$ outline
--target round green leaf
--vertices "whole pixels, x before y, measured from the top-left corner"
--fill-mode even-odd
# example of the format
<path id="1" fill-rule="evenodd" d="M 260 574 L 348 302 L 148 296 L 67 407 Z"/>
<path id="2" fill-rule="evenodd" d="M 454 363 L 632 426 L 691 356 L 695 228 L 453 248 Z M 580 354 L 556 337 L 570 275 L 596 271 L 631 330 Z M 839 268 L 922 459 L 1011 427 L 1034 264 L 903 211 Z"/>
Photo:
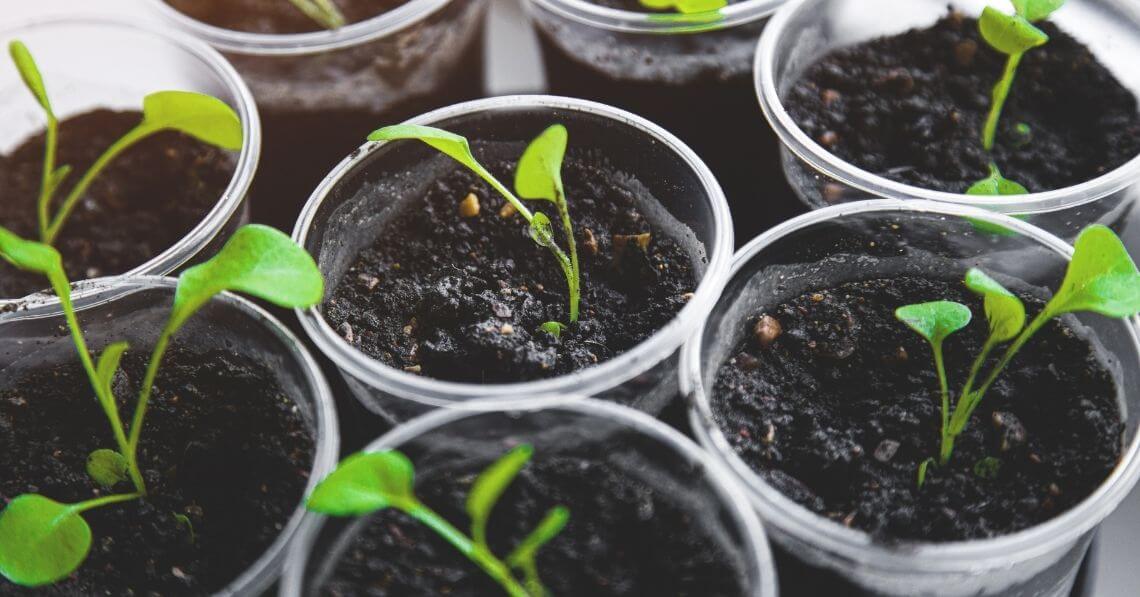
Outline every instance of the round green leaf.
<path id="1" fill-rule="evenodd" d="M 1074 246 L 1075 252 L 1060 288 L 1045 310 L 1052 315 L 1088 311 L 1111 317 L 1126 317 L 1140 313 L 1140 272 L 1121 241 L 1111 229 L 1101 225 L 1094 225 L 1082 231 Z"/>
<path id="2" fill-rule="evenodd" d="M 987 43 L 997 50 L 1008 55 L 1021 54 L 1032 48 L 1040 46 L 1048 42 L 1049 36 L 1020 15 L 1009 15 L 988 6 L 984 8 L 979 23 L 980 32 Z"/>
<path id="3" fill-rule="evenodd" d="M 24 494 L 13 499 L 0 515 L 0 574 L 15 584 L 32 587 L 50 584 L 68 576 L 80 566 L 89 552 L 92 537 L 89 526 L 72 507 L 35 494 Z"/>
<path id="4" fill-rule="evenodd" d="M 1028 194 L 1028 190 L 1022 185 L 1014 181 L 1004 178 L 996 164 L 990 163 L 990 175 L 974 184 L 966 191 L 966 195 L 979 196 L 1006 196 L 1023 195 Z"/>
<path id="5" fill-rule="evenodd" d="M 969 308 L 962 304 L 950 301 L 937 301 L 905 306 L 895 310 L 897 318 L 933 344 L 940 344 L 949 335 L 966 327 L 972 319 L 972 314 Z"/>
<path id="6" fill-rule="evenodd" d="M 1029 21 L 1034 22 L 1045 19 L 1064 5 L 1066 0 L 1011 0 L 1017 13 Z"/>
<path id="7" fill-rule="evenodd" d="M 143 119 L 142 128 L 156 131 L 166 129 L 178 130 L 205 142 L 229 150 L 240 150 L 243 143 L 242 125 L 239 116 L 223 101 L 207 95 L 184 91 L 161 91 L 145 96 L 143 104 Z"/>
<path id="8" fill-rule="evenodd" d="M 360 516 L 390 507 L 406 510 L 417 502 L 413 492 L 414 478 L 414 467 L 408 458 L 395 450 L 375 453 L 358 453 L 347 458 L 325 479 L 317 485 L 307 502 L 307 507 L 312 511 L 334 516 Z"/>
<path id="9" fill-rule="evenodd" d="M 127 472 L 128 468 L 127 460 L 119 452 L 108 449 L 99 449 L 89 455 L 86 465 L 86 470 L 89 476 L 99 485 L 108 489 L 119 483 L 127 480 L 128 476 Z"/>

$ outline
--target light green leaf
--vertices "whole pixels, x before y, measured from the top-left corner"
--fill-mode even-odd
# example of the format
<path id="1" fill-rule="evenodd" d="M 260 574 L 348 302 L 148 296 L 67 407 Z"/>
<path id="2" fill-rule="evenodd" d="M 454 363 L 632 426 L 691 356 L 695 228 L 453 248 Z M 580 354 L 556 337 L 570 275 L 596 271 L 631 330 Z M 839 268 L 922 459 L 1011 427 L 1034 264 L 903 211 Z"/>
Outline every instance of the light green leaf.
<path id="1" fill-rule="evenodd" d="M 478 545 L 486 545 L 486 526 L 492 510 L 502 494 L 533 455 L 533 447 L 528 444 L 522 444 L 509 451 L 482 472 L 475 481 L 466 501 L 466 510 L 472 521 L 472 535 Z"/>
<path id="2" fill-rule="evenodd" d="M 1063 6 L 1066 0 L 1011 0 L 1014 6 L 1017 14 L 1029 21 L 1034 22 L 1047 18 L 1053 13 Z"/>
<path id="3" fill-rule="evenodd" d="M 1002 465 L 1002 461 L 994 457 L 984 457 L 976 462 L 973 468 L 974 474 L 980 478 L 989 480 L 997 477 L 1000 472 Z"/>
<path id="4" fill-rule="evenodd" d="M 14 40 L 9 43 L 9 53 L 22 79 L 26 86 L 49 116 L 54 117 L 54 113 L 46 89 L 42 76 L 34 59 L 25 44 L 18 40 Z"/>
<path id="5" fill-rule="evenodd" d="M 325 479 L 316 487 L 307 502 L 307 508 L 312 511 L 333 516 L 362 516 L 391 506 L 408 511 L 417 501 L 413 493 L 414 477 L 414 467 L 408 458 L 396 450 L 373 453 L 359 453 L 347 458 Z"/>
<path id="6" fill-rule="evenodd" d="M 110 449 L 98 449 L 89 455 L 86 465 L 86 470 L 88 474 L 97 484 L 106 489 L 110 489 L 119 483 L 128 480 L 128 464 L 126 458 L 118 452 Z"/>
<path id="7" fill-rule="evenodd" d="M 969 308 L 959 303 L 948 301 L 937 301 L 905 306 L 896 310 L 896 317 L 931 343 L 935 345 L 940 345 L 944 339 L 953 333 L 962 329 L 968 325 L 972 318 L 972 314 Z"/>
<path id="8" fill-rule="evenodd" d="M 545 332 L 551 335 L 556 339 L 560 339 L 562 333 L 566 328 L 565 324 L 555 321 L 549 321 L 542 324 L 539 328 L 540 331 Z"/>
<path id="9" fill-rule="evenodd" d="M 327 29 L 336 29 L 342 27 L 346 24 L 346 20 L 341 12 L 331 0 L 290 0 L 290 2 L 308 17 Z"/>
<path id="10" fill-rule="evenodd" d="M 61 257 L 58 251 L 49 245 L 33 241 L 23 239 L 4 228 L 0 226 L 0 256 L 19 269 L 35 272 L 49 277 L 62 275 L 64 271 Z"/>
<path id="11" fill-rule="evenodd" d="M 923 487 L 925 483 L 929 467 L 935 464 L 935 460 L 932 458 L 927 458 L 919 464 L 917 471 L 917 485 L 920 490 Z"/>
<path id="12" fill-rule="evenodd" d="M 67 577 L 81 565 L 90 549 L 92 537 L 90 528 L 74 508 L 35 494 L 25 494 L 14 498 L 0 514 L 0 574 L 15 584 L 30 587 L 47 585 Z"/>
<path id="13" fill-rule="evenodd" d="M 527 560 L 533 560 L 539 549 L 559 534 L 569 521 L 570 512 L 566 507 L 558 506 L 549 511 L 539 524 L 512 552 L 507 559 L 508 563 L 516 567 L 522 567 Z"/>
<path id="14" fill-rule="evenodd" d="M 979 22 L 980 33 L 987 43 L 1000 52 L 1010 55 L 1021 54 L 1031 49 L 1046 44 L 1049 39 L 1048 35 L 1032 24 L 1029 20 L 1019 15 L 1010 15 L 988 6 L 983 9 Z"/>
<path id="15" fill-rule="evenodd" d="M 517 165 L 515 183 L 516 192 L 525 199 L 541 199 L 555 202 L 565 196 L 561 175 L 561 170 L 568 143 L 568 131 L 563 125 L 557 124 L 548 128 L 528 145 Z"/>
<path id="16" fill-rule="evenodd" d="M 656 10 L 664 10 L 672 8 L 683 14 L 688 14 L 705 12 L 718 10 L 727 6 L 728 4 L 727 0 L 640 0 L 642 6 Z"/>
<path id="17" fill-rule="evenodd" d="M 444 130 L 433 127 L 418 125 L 403 124 L 386 127 L 375 131 L 368 136 L 368 140 L 373 142 L 399 140 L 418 140 L 445 154 L 471 170 L 478 172 L 484 170 L 472 154 L 468 140 L 464 137 Z"/>
<path id="18" fill-rule="evenodd" d="M 173 332 L 214 296 L 223 291 L 234 291 L 246 293 L 284 308 L 300 308 L 312 306 L 320 302 L 324 292 L 323 278 L 311 256 L 282 232 L 267 226 L 252 224 L 240 228 L 230 239 L 216 256 L 201 264 L 184 271 L 179 278 L 169 329 Z"/>
<path id="19" fill-rule="evenodd" d="M 96 368 L 96 374 L 101 387 L 107 396 L 113 396 L 111 388 L 114 375 L 118 369 L 123 355 L 129 347 L 128 342 L 116 342 L 106 347 L 99 357 Z"/>
<path id="20" fill-rule="evenodd" d="M 992 340 L 996 342 L 1005 342 L 1011 340 L 1019 334 L 1026 324 L 1026 310 L 1021 300 L 995 280 L 977 268 L 970 268 L 965 278 L 966 287 L 984 298 L 984 305 Z"/>
<path id="21" fill-rule="evenodd" d="M 542 212 L 535 212 L 529 228 L 529 233 L 532 239 L 539 245 L 543 247 L 550 248 L 555 246 L 553 236 L 551 220 Z"/>
<path id="22" fill-rule="evenodd" d="M 225 102 L 207 95 L 184 91 L 161 91 L 145 96 L 143 104 L 143 122 L 139 125 L 140 129 L 148 133 L 166 129 L 181 131 L 202 141 L 229 150 L 240 150 L 243 143 L 242 123 L 239 117 Z"/>
<path id="23" fill-rule="evenodd" d="M 1140 272 L 1120 240 L 1111 229 L 1101 225 L 1094 225 L 1082 231 L 1074 246 L 1075 251 L 1061 286 L 1054 298 L 1047 304 L 1045 311 L 1053 316 L 1078 312 L 1092 312 L 1115 318 L 1131 316 L 1140 312 Z"/>
<path id="24" fill-rule="evenodd" d="M 1014 181 L 1004 178 L 996 164 L 991 163 L 989 166 L 990 170 L 990 175 L 986 178 L 979 181 L 970 187 L 966 192 L 967 195 L 980 196 L 1003 196 L 1024 195 L 1029 193 L 1027 189 L 1022 185 Z"/>

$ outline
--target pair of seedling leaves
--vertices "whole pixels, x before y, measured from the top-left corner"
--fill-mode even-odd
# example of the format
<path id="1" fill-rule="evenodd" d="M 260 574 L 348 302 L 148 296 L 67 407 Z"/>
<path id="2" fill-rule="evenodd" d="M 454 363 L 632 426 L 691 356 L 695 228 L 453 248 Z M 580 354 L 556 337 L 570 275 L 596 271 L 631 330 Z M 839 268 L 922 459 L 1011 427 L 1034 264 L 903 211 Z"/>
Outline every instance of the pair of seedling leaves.
<path id="1" fill-rule="evenodd" d="M 466 535 L 417 498 L 414 492 L 415 474 L 413 464 L 405 455 L 397 451 L 361 453 L 351 456 L 315 488 L 307 503 L 310 510 L 332 516 L 345 517 L 361 516 L 391 508 L 404 513 L 433 530 L 496 581 L 511 597 L 544 597 L 547 592 L 540 579 L 536 562 L 537 552 L 561 532 L 569 520 L 570 511 L 562 505 L 550 509 L 539 523 L 504 560 L 492 553 L 487 541 L 487 528 L 491 513 L 504 492 L 533 456 L 533 446 L 524 443 L 509 451 L 478 475 L 467 497 L 466 510 L 471 520 L 470 535 Z M 522 572 L 522 580 L 517 579 L 514 571 Z"/>
<path id="2" fill-rule="evenodd" d="M 155 344 L 146 369 L 130 427 L 124 427 L 112 389 L 112 380 L 128 347 L 124 341 L 106 346 L 96 361 L 89 350 L 73 306 L 70 285 L 65 275 L 60 254 L 49 245 L 21 238 L 0 227 L 0 257 L 21 269 L 45 275 L 57 296 L 81 362 L 96 397 L 109 422 L 118 448 L 96 450 L 88 459 L 87 471 L 95 483 L 107 490 L 129 481 L 132 486 L 131 492 L 108 495 L 73 504 L 64 504 L 34 493 L 15 497 L 0 514 L 0 575 L 17 584 L 31 587 L 54 583 L 70 574 L 84 562 L 91 545 L 91 531 L 81 514 L 92 509 L 142 498 L 148 493 L 138 462 L 138 449 L 148 404 L 160 363 L 172 338 L 196 312 L 222 291 L 243 292 L 285 308 L 306 307 L 319 303 L 323 295 L 323 279 L 311 256 L 282 233 L 266 226 L 251 225 L 240 228 L 215 257 L 184 272 L 179 278 L 170 315 Z M 183 524 L 187 519 L 174 515 Z"/>
<path id="3" fill-rule="evenodd" d="M 516 196 L 475 159 L 467 139 L 459 135 L 433 127 L 405 124 L 382 128 L 370 134 L 367 139 L 375 142 L 413 139 L 418 140 L 446 155 L 473 172 L 504 197 L 528 225 L 531 238 L 541 247 L 548 249 L 562 270 L 567 281 L 569 298 L 569 323 L 577 323 L 579 316 L 581 270 L 573 226 L 569 212 L 561 171 L 568 144 L 568 133 L 564 125 L 556 124 L 549 127 L 528 145 L 517 164 L 515 182 Z M 563 250 L 555 240 L 551 220 L 545 213 L 530 210 L 518 197 L 554 203 L 562 228 L 567 250 Z M 566 326 L 560 322 L 550 321 L 541 325 L 540 329 L 558 338 Z"/>
<path id="4" fill-rule="evenodd" d="M 965 278 L 967 289 L 982 297 L 990 333 L 974 362 L 952 410 L 942 348 L 944 340 L 970 323 L 973 314 L 967 306 L 951 301 L 938 301 L 901 307 L 895 312 L 898 318 L 930 343 L 940 385 L 941 407 L 941 442 L 938 463 L 944 465 L 950 460 L 956 438 L 962 433 L 985 394 L 1023 346 L 1052 319 L 1070 313 L 1090 312 L 1116 318 L 1128 317 L 1140 313 L 1140 273 L 1119 238 L 1107 227 L 1096 225 L 1085 229 L 1076 240 L 1073 254 L 1061 286 L 1036 317 L 1027 323 L 1026 309 L 1020 299 L 987 274 L 976 268 L 969 270 Z M 988 458 L 974 467 L 980 476 L 993 476 L 999 463 Z M 993 350 L 1008 342 L 1006 350 L 985 376 L 980 376 Z M 924 483 L 927 469 L 935 460 L 929 459 L 920 465 L 918 473 L 919 487 Z"/>
<path id="5" fill-rule="evenodd" d="M 114 159 L 139 141 L 165 130 L 179 131 L 212 145 L 234 151 L 241 149 L 243 138 L 241 120 L 231 108 L 219 99 L 201 94 L 183 91 L 161 91 L 145 96 L 143 103 L 143 120 L 104 151 L 65 196 L 54 215 L 50 213 L 55 195 L 72 173 L 69 165 L 56 166 L 56 159 L 59 122 L 49 98 L 44 80 L 36 63 L 26 45 L 19 41 L 9 43 L 9 53 L 22 79 L 46 115 L 45 151 L 40 193 L 37 202 L 37 217 L 40 240 L 48 245 L 53 244 L 73 210 L 95 179 Z"/>
<path id="6" fill-rule="evenodd" d="M 1048 42 L 1049 36 L 1032 23 L 1048 18 L 1064 4 L 1065 0 L 1012 0 L 1016 13 L 1009 15 L 987 5 L 978 21 L 982 37 L 991 47 L 1008 56 L 1002 76 L 992 90 L 992 105 L 982 132 L 983 147 L 987 151 L 992 151 L 1001 114 L 1011 89 L 1019 65 L 1025 53 Z M 979 196 L 1010 195 L 1029 194 L 1023 185 L 1003 177 L 996 164 L 990 163 L 990 176 L 974 184 L 967 190 L 967 194 Z M 1025 126 L 1019 127 L 1024 135 Z"/>

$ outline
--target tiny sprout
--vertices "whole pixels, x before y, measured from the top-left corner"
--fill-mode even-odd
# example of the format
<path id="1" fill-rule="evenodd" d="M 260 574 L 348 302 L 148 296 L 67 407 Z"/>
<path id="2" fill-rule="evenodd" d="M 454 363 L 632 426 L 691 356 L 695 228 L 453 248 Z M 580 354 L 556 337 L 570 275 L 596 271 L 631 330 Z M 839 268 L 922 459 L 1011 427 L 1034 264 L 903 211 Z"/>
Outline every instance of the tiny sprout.
<path id="1" fill-rule="evenodd" d="M 563 324 L 556 321 L 549 321 L 542 324 L 539 329 L 541 331 L 550 334 L 557 340 L 561 338 L 561 334 L 567 327 Z"/>
<path id="2" fill-rule="evenodd" d="M 311 257 L 285 234 L 265 226 L 251 225 L 240 228 L 215 257 L 181 274 L 170 315 L 153 349 L 129 429 L 123 425 L 111 382 L 128 344 L 116 342 L 103 349 L 96 364 L 88 347 L 72 303 L 71 291 L 58 251 L 46 244 L 24 240 L 0 226 L 0 256 L 18 268 L 46 275 L 58 298 L 69 330 L 92 389 L 109 422 L 118 450 L 100 449 L 90 455 L 85 469 L 94 482 L 107 490 L 128 479 L 134 487 L 131 493 L 116 494 L 68 505 L 32 493 L 15 497 L 0 514 L 0 574 L 17 584 L 27 586 L 49 585 L 72 573 L 83 562 L 90 547 L 92 533 L 80 514 L 88 510 L 144 497 L 148 494 L 138 461 L 140 438 L 147 406 L 159 366 L 171 340 L 191 316 L 222 291 L 240 291 L 286 308 L 311 306 L 319 302 L 323 294 L 323 279 Z"/>
<path id="3" fill-rule="evenodd" d="M 1014 0 L 1015 14 L 1009 15 L 991 7 L 985 7 L 979 21 L 980 33 L 987 43 L 996 50 L 1008 56 L 1003 74 L 993 89 L 991 109 L 984 126 L 982 135 L 984 148 L 989 152 L 993 149 L 997 128 L 1004 105 L 1008 97 L 1019 65 L 1026 52 L 1049 41 L 1049 36 L 1033 24 L 1048 17 L 1064 4 L 1064 0 Z"/>
<path id="4" fill-rule="evenodd" d="M 929 467 L 936 464 L 934 458 L 927 458 L 920 463 L 917 470 L 917 485 L 920 490 L 924 486 L 928 472 Z"/>
<path id="5" fill-rule="evenodd" d="M 694 14 L 718 10 L 727 6 L 727 0 L 639 0 L 643 7 L 655 10 L 664 10 L 673 9 L 682 14 Z"/>
<path id="6" fill-rule="evenodd" d="M 1000 472 L 1002 465 L 1002 461 L 994 457 L 984 457 L 976 462 L 972 470 L 976 476 L 983 479 L 993 479 L 997 477 Z"/>
<path id="7" fill-rule="evenodd" d="M 982 297 L 989 329 L 988 337 L 973 363 L 951 414 L 941 348 L 939 339 L 969 324 L 969 309 L 961 305 L 936 307 L 930 305 L 957 305 L 957 303 L 930 303 L 902 307 L 896 313 L 902 321 L 931 342 L 939 378 L 942 398 L 942 439 L 938 463 L 945 464 L 951 458 L 956 438 L 962 433 L 983 397 L 1023 346 L 1052 319 L 1070 313 L 1088 312 L 1114 318 L 1130 317 L 1140 313 L 1140 273 L 1119 238 L 1107 227 L 1095 224 L 1082 231 L 1075 244 L 1073 256 L 1060 287 L 1039 313 L 1027 323 L 1026 310 L 1021 300 L 991 277 L 978 269 L 968 270 L 964 283 L 970 291 Z M 994 348 L 1009 343 L 1007 349 L 985 376 L 980 375 Z"/>
<path id="8" fill-rule="evenodd" d="M 45 152 L 40 194 L 37 203 L 37 216 L 40 240 L 47 245 L 53 244 L 69 216 L 95 179 L 116 157 L 135 144 L 152 135 L 165 130 L 179 131 L 212 145 L 229 150 L 239 150 L 244 142 L 240 117 L 227 105 L 215 97 L 185 91 L 159 91 L 145 97 L 143 103 L 143 120 L 104 151 L 71 189 L 53 217 L 50 213 L 53 197 L 71 173 L 70 166 L 55 167 L 59 122 L 50 102 L 42 76 L 28 48 L 18 40 L 9 43 L 9 52 L 26 86 L 45 112 L 46 119 Z"/>
<path id="9" fill-rule="evenodd" d="M 519 196 L 529 200 L 545 200 L 554 204 L 558 212 L 569 254 L 561 249 L 555 240 L 551 221 L 545 213 L 532 211 L 513 193 L 476 160 L 466 138 L 437 128 L 406 124 L 386 127 L 375 131 L 368 136 L 369 141 L 419 140 L 456 161 L 476 174 L 502 195 L 513 208 L 527 222 L 529 235 L 536 244 L 549 250 L 562 270 L 567 281 L 569 301 L 569 320 L 571 324 L 578 320 L 580 299 L 580 269 L 574 232 L 561 176 L 562 163 L 566 152 L 568 136 L 565 127 L 556 124 L 550 127 L 529 144 L 518 163 L 515 184 Z"/>
<path id="10" fill-rule="evenodd" d="M 467 498 L 466 510 L 471 520 L 471 536 L 466 535 L 418 499 L 414 492 L 414 467 L 410 460 L 400 452 L 392 451 L 356 454 L 347 458 L 325 479 L 317 485 L 307 502 L 308 509 L 323 514 L 342 517 L 361 516 L 389 508 L 394 508 L 419 521 L 437 533 L 490 576 L 512 597 L 542 597 L 548 594 L 538 575 L 536 556 L 539 549 L 559 534 L 569 521 L 569 510 L 561 506 L 553 507 L 535 528 L 503 561 L 491 551 L 486 535 L 490 513 L 506 489 L 530 460 L 533 454 L 533 447 L 524 443 L 509 451 L 488 467 L 477 477 Z M 521 583 L 511 570 L 521 571 L 523 577 Z"/>
<path id="11" fill-rule="evenodd" d="M 989 165 L 990 175 L 986 178 L 974 184 L 967 190 L 966 194 L 977 196 L 1000 196 L 1021 195 L 1028 194 L 1028 190 L 1022 185 L 1014 181 L 1004 178 L 996 164 L 992 163 Z"/>
<path id="12" fill-rule="evenodd" d="M 295 7 L 311 19 L 327 29 L 337 29 L 346 25 L 346 20 L 342 13 L 331 0 L 289 0 Z"/>

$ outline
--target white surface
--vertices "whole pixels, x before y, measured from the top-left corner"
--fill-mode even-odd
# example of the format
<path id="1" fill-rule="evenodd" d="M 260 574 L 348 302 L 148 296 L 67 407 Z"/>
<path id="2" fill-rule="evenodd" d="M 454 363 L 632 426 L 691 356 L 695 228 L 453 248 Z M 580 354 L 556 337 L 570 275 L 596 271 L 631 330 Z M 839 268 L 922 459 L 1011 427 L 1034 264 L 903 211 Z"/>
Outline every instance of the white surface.
<path id="1" fill-rule="evenodd" d="M 544 81 L 536 40 L 525 20 L 518 0 L 494 0 L 488 31 L 488 48 L 489 66 L 487 74 L 488 88 L 493 95 L 542 91 Z M 1140 594 L 1140 574 L 1136 568 L 1140 561 L 1140 492 L 1135 492 L 1121 508 L 1101 526 L 1099 558 L 1096 572 L 1096 597 L 1133 597 Z M 7 26 L 33 17 L 87 13 L 95 13 L 154 20 L 154 16 L 140 0 L 37 0 L 31 3 L 7 0 L 0 18 L 0 25 Z M 757 118 L 761 117 L 757 107 Z"/>

